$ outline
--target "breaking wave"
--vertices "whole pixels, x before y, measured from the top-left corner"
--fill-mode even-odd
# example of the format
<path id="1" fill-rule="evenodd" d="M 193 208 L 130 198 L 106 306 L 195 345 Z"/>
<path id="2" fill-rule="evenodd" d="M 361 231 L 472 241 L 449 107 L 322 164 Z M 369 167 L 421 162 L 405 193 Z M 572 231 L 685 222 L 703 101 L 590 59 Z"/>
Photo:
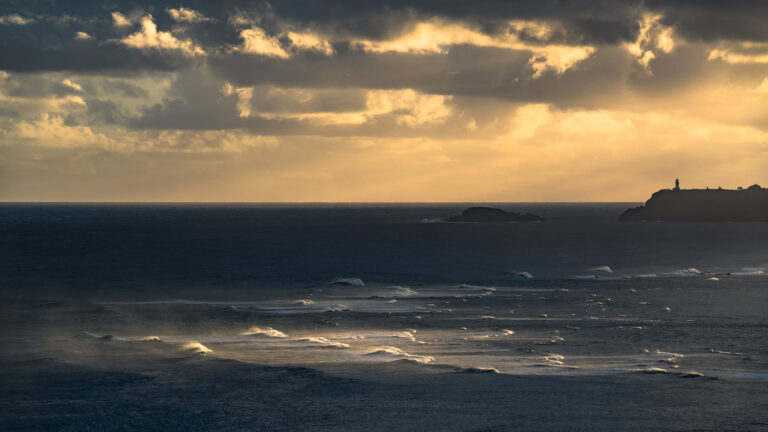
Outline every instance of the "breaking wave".
<path id="1" fill-rule="evenodd" d="M 200 354 L 204 355 L 206 354 L 213 353 L 213 351 L 201 343 L 193 341 L 188 343 L 183 346 L 183 350 L 195 353 L 196 354 Z"/>
<path id="2" fill-rule="evenodd" d="M 429 363 L 434 361 L 434 357 L 421 355 L 410 354 L 394 346 L 379 346 L 381 347 L 376 347 L 365 355 L 369 357 L 383 357 L 397 360 L 401 360 L 403 359 L 415 361 L 419 363 Z"/>
<path id="3" fill-rule="evenodd" d="M 268 327 L 263 329 L 259 327 L 255 326 L 250 328 L 245 332 L 241 333 L 241 335 L 252 336 L 263 336 L 277 338 L 287 338 L 288 336 L 284 333 L 278 330 Z"/>
<path id="4" fill-rule="evenodd" d="M 343 349 L 350 348 L 350 345 L 345 343 L 330 340 L 324 337 L 308 337 L 300 339 L 300 341 L 305 342 L 310 342 L 320 347 L 325 348 L 330 348 Z"/>
<path id="5" fill-rule="evenodd" d="M 341 285 L 361 287 L 365 286 L 365 283 L 359 278 L 336 278 L 329 283 L 335 285 Z"/>

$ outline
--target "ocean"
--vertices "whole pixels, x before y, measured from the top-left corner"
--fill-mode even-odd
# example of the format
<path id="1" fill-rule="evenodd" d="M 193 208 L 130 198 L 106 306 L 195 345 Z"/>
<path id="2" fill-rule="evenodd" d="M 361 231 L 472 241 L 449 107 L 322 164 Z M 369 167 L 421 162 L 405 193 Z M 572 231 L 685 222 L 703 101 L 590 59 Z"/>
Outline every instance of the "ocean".
<path id="1" fill-rule="evenodd" d="M 542 215 L 548 221 L 532 223 L 445 223 L 444 219 L 462 212 L 469 204 L 0 204 L 0 422 L 1 430 L 448 430 L 463 431 L 548 430 L 768 430 L 768 223 L 616 222 L 619 213 L 638 203 L 492 203 L 483 205 Z"/>

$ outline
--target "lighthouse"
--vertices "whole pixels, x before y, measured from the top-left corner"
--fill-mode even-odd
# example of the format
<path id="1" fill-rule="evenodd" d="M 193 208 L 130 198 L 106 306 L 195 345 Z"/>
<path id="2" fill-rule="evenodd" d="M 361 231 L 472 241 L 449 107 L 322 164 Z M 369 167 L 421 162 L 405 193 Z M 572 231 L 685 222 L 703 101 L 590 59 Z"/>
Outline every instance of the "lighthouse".
<path id="1" fill-rule="evenodd" d="M 674 190 L 680 190 L 679 181 L 679 179 L 676 179 L 675 181 L 675 185 Z"/>

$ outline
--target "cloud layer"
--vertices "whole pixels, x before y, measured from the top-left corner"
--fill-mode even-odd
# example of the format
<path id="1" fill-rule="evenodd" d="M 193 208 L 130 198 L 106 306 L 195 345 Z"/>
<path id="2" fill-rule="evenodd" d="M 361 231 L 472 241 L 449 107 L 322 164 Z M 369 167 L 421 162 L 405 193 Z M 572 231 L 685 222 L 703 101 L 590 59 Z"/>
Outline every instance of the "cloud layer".
<path id="1" fill-rule="evenodd" d="M 166 2 L 133 1 L 105 4 L 9 0 L 0 7 L 0 200 L 482 201 L 639 200 L 678 176 L 692 185 L 730 187 L 768 181 L 768 9 L 764 2 L 549 0 L 534 2 L 480 1 L 372 1 L 254 0 Z"/>

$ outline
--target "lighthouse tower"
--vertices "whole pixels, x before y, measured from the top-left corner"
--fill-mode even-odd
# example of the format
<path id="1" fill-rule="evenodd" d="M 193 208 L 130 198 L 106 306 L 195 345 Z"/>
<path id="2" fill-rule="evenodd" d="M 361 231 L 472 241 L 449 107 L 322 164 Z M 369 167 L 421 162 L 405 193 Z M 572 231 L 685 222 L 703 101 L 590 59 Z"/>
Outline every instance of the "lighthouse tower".
<path id="1" fill-rule="evenodd" d="M 676 179 L 675 181 L 675 185 L 674 190 L 680 190 L 679 181 L 679 179 Z"/>

